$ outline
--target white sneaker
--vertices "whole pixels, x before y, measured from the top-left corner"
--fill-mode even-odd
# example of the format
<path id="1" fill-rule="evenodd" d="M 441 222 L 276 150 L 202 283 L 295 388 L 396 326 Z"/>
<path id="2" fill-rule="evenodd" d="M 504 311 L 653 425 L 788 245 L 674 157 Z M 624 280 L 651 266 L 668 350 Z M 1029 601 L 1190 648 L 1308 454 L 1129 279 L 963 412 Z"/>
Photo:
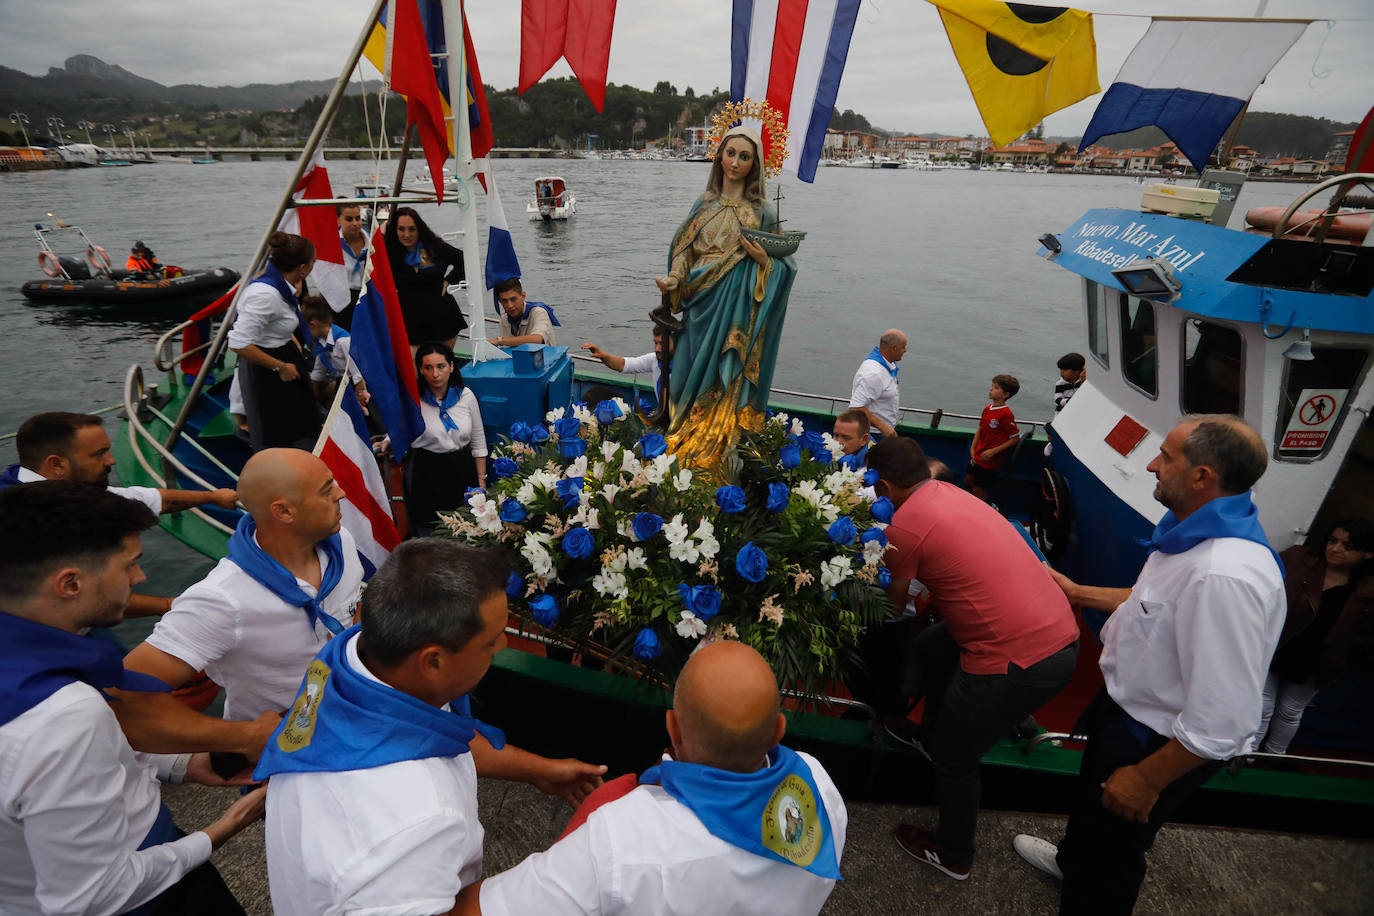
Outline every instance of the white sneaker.
<path id="1" fill-rule="evenodd" d="M 1057 846 L 1044 839 L 1031 835 L 1021 834 L 1014 837 L 1013 846 L 1016 852 L 1028 863 L 1039 870 L 1060 880 L 1064 878 L 1057 861 Z"/>

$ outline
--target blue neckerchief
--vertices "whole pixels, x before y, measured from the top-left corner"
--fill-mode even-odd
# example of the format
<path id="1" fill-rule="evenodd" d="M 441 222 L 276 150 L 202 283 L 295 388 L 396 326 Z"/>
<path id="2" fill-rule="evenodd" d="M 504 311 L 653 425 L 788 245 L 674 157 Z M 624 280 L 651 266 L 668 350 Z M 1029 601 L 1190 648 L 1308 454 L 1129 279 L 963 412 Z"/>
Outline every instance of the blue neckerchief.
<path id="1" fill-rule="evenodd" d="M 750 853 L 797 866 L 823 878 L 841 880 L 828 812 L 806 762 L 793 751 L 779 744 L 770 755 L 769 766 L 750 773 L 738 773 L 701 765 L 665 760 L 640 776 L 640 783 L 661 783 L 665 792 L 690 809 L 713 836 Z"/>
<path id="2" fill-rule="evenodd" d="M 450 387 L 446 392 L 442 404 L 438 401 L 429 388 L 425 387 L 421 393 L 421 400 L 439 409 L 439 415 L 444 429 L 455 432 L 459 432 L 459 427 L 455 420 L 451 418 L 448 412 L 451 408 L 457 405 L 463 389 Z"/>
<path id="3" fill-rule="evenodd" d="M 262 273 L 250 282 L 266 285 L 274 289 L 293 310 L 297 319 L 302 342 L 307 347 L 311 346 L 312 340 L 307 321 L 299 309 L 299 300 L 294 289 L 285 279 L 281 272 L 272 261 L 268 260 Z"/>
<path id="4" fill-rule="evenodd" d="M 0 643 L 6 647 L 0 657 L 0 725 L 4 725 L 40 703 L 64 686 L 79 681 L 98 689 L 107 687 L 140 692 L 165 692 L 172 688 L 154 676 L 126 670 L 119 648 L 107 640 L 82 636 L 0 611 Z"/>
<path id="5" fill-rule="evenodd" d="M 898 376 L 899 369 L 891 364 L 882 354 L 879 346 L 875 346 L 865 359 L 874 361 L 880 365 L 895 380 Z"/>
<path id="6" fill-rule="evenodd" d="M 1282 576 L 1285 569 L 1278 553 L 1274 551 L 1258 521 L 1258 512 L 1251 499 L 1250 491 L 1239 494 L 1213 499 L 1180 522 L 1172 510 L 1167 511 L 1156 527 L 1150 540 L 1144 543 L 1148 548 L 1168 554 L 1178 554 L 1188 550 L 1205 540 L 1213 538 L 1237 538 L 1258 543 L 1270 551 Z"/>
<path id="7" fill-rule="evenodd" d="M 841 466 L 852 471 L 862 472 L 866 466 L 866 455 L 872 441 L 865 443 L 859 452 L 849 455 L 842 456 L 839 462 Z"/>
<path id="8" fill-rule="evenodd" d="M 371 768 L 398 762 L 436 757 L 457 757 L 467 752 L 477 733 L 482 735 L 498 750 L 506 745 L 502 731 L 472 718 L 466 695 L 450 704 L 451 711 L 442 710 L 354 670 L 348 660 L 348 645 L 361 628 L 355 625 L 323 646 L 308 668 L 294 703 L 268 741 L 253 776 L 259 781 L 283 772 L 338 772 Z"/>
<path id="9" fill-rule="evenodd" d="M 261 548 L 255 540 L 256 525 L 251 515 L 245 514 L 240 518 L 235 531 L 228 542 L 228 557 L 252 578 L 289 605 L 304 608 L 311 620 L 321 622 L 333 636 L 343 632 L 343 625 L 322 608 L 322 602 L 341 581 L 344 564 L 341 537 L 337 532 L 318 544 L 325 550 L 327 561 L 316 597 L 312 598 L 302 590 L 293 574 Z"/>
<path id="10" fill-rule="evenodd" d="M 423 246 L 417 243 L 415 249 L 405 249 L 405 255 L 404 260 L 407 265 L 418 268 L 422 266 L 422 252 Z"/>
<path id="11" fill-rule="evenodd" d="M 340 235 L 341 245 L 344 255 L 351 260 L 351 264 L 346 265 L 349 275 L 360 274 L 367 262 L 369 251 L 366 242 L 361 253 L 354 253 L 350 244 L 344 238 L 341 230 Z"/>
<path id="12" fill-rule="evenodd" d="M 24 482 L 19 477 L 20 464 L 15 464 L 8 467 L 0 477 L 0 490 L 16 484 Z"/>
<path id="13" fill-rule="evenodd" d="M 550 306 L 541 302 L 527 302 L 524 312 L 517 318 L 513 318 L 507 317 L 511 327 L 511 332 L 513 335 L 518 332 L 519 326 L 529 315 L 532 308 L 539 308 L 544 310 L 547 314 L 553 327 L 562 327 Z"/>
<path id="14" fill-rule="evenodd" d="M 315 341 L 311 348 L 312 356 L 317 358 L 324 357 L 327 362 L 331 359 L 330 355 L 336 343 L 350 336 L 349 332 L 335 325 L 325 339 Z"/>

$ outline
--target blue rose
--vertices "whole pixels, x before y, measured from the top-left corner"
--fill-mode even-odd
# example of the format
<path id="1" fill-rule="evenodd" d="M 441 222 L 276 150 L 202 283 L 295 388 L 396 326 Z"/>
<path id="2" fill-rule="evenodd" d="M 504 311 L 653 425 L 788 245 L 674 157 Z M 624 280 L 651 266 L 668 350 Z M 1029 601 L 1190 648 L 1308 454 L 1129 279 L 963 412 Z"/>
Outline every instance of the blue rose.
<path id="1" fill-rule="evenodd" d="M 647 414 L 651 413 L 657 406 L 656 400 L 648 396 L 639 396 L 638 403 L 639 408 L 643 413 Z"/>
<path id="2" fill-rule="evenodd" d="M 684 584 L 678 584 L 677 589 L 686 609 L 692 611 L 697 618 L 705 620 L 715 616 L 720 610 L 722 602 L 721 595 L 714 585 L 708 585 L 688 586 Z"/>
<path id="3" fill-rule="evenodd" d="M 562 613 L 556 598 L 544 592 L 531 600 L 529 604 L 532 614 L 537 622 L 546 628 L 552 628 L 557 622 Z"/>
<path id="4" fill-rule="evenodd" d="M 746 507 L 746 498 L 743 490 L 737 486 L 727 485 L 717 489 L 715 495 L 715 501 L 722 511 L 729 514 L 738 513 Z"/>
<path id="5" fill-rule="evenodd" d="M 790 501 L 790 491 L 785 483 L 773 482 L 768 485 L 768 495 L 765 504 L 766 509 L 775 513 L 781 513 L 786 509 Z"/>
<path id="6" fill-rule="evenodd" d="M 892 580 L 892 576 L 889 570 L 885 567 L 879 567 L 876 576 L 876 582 L 878 586 L 885 589 L 890 586 Z"/>
<path id="7" fill-rule="evenodd" d="M 748 581 L 756 583 L 763 580 L 768 567 L 768 561 L 767 554 L 761 549 L 755 546 L 752 541 L 745 544 L 738 552 L 735 559 L 736 570 L 740 576 Z"/>
<path id="8" fill-rule="evenodd" d="M 478 487 L 467 487 L 464 492 L 464 502 L 474 494 L 481 493 L 485 493 L 485 489 Z"/>
<path id="9" fill-rule="evenodd" d="M 643 661 L 650 661 L 662 655 L 658 638 L 654 631 L 648 628 L 644 628 L 638 634 L 635 640 L 633 652 L 634 656 Z"/>
<path id="10" fill-rule="evenodd" d="M 492 463 L 492 470 L 496 477 L 500 478 L 514 475 L 519 472 L 519 464 L 513 459 L 509 457 L 497 457 Z"/>
<path id="11" fill-rule="evenodd" d="M 799 467 L 801 462 L 801 449 L 799 443 L 794 439 L 789 437 L 788 441 L 785 442 L 780 449 L 779 455 L 782 468 L 790 470 Z"/>
<path id="12" fill-rule="evenodd" d="M 525 586 L 524 580 L 520 574 L 512 570 L 508 575 L 505 586 L 505 594 L 509 597 L 514 598 L 519 596 L 523 593 Z"/>
<path id="13" fill-rule="evenodd" d="M 823 434 L 819 432 L 810 430 L 803 432 L 801 438 L 801 445 L 804 450 L 810 453 L 814 457 L 822 453 L 829 455 L 828 449 L 826 449 Z"/>
<path id="14" fill-rule="evenodd" d="M 529 443 L 533 432 L 530 426 L 522 421 L 516 421 L 511 424 L 509 433 L 512 440 L 523 443 Z"/>
<path id="15" fill-rule="evenodd" d="M 589 530 L 581 526 L 575 526 L 565 533 L 562 540 L 562 547 L 565 553 L 575 559 L 581 559 L 587 557 L 594 551 L 595 545 L 593 536 Z"/>
<path id="16" fill-rule="evenodd" d="M 580 437 L 581 429 L 581 421 L 575 417 L 565 417 L 554 422 L 554 430 L 562 440 L 572 439 Z"/>
<path id="17" fill-rule="evenodd" d="M 618 405 L 612 400 L 602 400 L 596 407 L 594 414 L 599 424 L 606 425 L 623 416 L 622 412 Z"/>
<path id="18" fill-rule="evenodd" d="M 569 460 L 578 458 L 586 453 L 587 444 L 586 441 L 580 438 L 562 438 L 559 442 L 559 452 L 561 458 Z"/>
<path id="19" fill-rule="evenodd" d="M 645 460 L 652 460 L 667 451 L 667 444 L 665 438 L 657 433 L 647 433 L 638 440 L 642 456 Z"/>
<path id="20" fill-rule="evenodd" d="M 638 541 L 646 541 L 652 538 L 662 529 L 664 522 L 661 517 L 653 513 L 641 512 L 632 519 L 632 529 Z"/>
<path id="21" fill-rule="evenodd" d="M 840 466 L 851 471 L 857 472 L 863 467 L 862 463 L 863 459 L 859 453 L 843 455 L 839 460 Z"/>
<path id="22" fill-rule="evenodd" d="M 545 443 L 549 438 L 549 432 L 544 426 L 541 425 L 532 427 L 530 440 L 532 445 L 539 445 Z"/>
<path id="23" fill-rule="evenodd" d="M 886 547 L 888 543 L 887 537 L 882 529 L 875 527 L 868 527 L 862 534 L 860 538 L 862 544 L 876 541 L 881 546 Z"/>
<path id="24" fill-rule="evenodd" d="M 879 474 L 875 469 L 869 468 L 865 470 L 862 480 L 864 487 L 875 487 L 879 479 Z"/>
<path id="25" fill-rule="evenodd" d="M 580 502 L 584 481 L 582 477 L 565 478 L 558 479 L 555 485 L 556 494 L 561 500 L 565 507 L 569 508 L 576 505 Z"/>
<path id="26" fill-rule="evenodd" d="M 894 507 L 890 499 L 886 497 L 880 497 L 870 505 L 870 512 L 873 518 L 878 522 L 886 524 L 891 522 L 894 512 Z"/>
<path id="27" fill-rule="evenodd" d="M 507 498 L 501 502 L 500 511 L 500 517 L 503 522 L 518 523 L 524 521 L 527 516 L 527 511 L 525 506 L 518 501 L 514 499 Z"/>
<path id="28" fill-rule="evenodd" d="M 827 528 L 827 535 L 832 542 L 842 546 L 848 545 L 852 543 L 857 534 L 857 528 L 851 519 L 847 516 L 840 516 Z"/>

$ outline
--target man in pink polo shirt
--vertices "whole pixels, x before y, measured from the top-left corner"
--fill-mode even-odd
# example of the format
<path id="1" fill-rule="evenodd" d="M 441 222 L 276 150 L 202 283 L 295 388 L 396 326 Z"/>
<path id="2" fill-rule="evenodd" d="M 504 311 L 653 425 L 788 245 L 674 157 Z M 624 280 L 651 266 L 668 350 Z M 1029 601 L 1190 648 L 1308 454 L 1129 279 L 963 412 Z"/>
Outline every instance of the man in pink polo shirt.
<path id="1" fill-rule="evenodd" d="M 868 449 L 867 465 L 878 473 L 875 495 L 889 498 L 897 509 L 885 533 L 891 546 L 886 563 L 893 577 L 888 592 L 894 608 L 903 608 L 911 578 L 925 583 L 942 621 L 924 631 L 917 642 L 925 704 L 922 726 L 922 750 L 933 762 L 939 824 L 933 832 L 902 823 L 896 830 L 897 841 L 907 853 L 958 880 L 966 879 L 973 859 L 981 757 L 1016 725 L 1059 692 L 1070 681 L 1077 655 L 1078 626 L 1063 592 L 1015 529 L 995 509 L 953 484 L 933 480 L 925 454 L 912 439 L 888 437 Z"/>

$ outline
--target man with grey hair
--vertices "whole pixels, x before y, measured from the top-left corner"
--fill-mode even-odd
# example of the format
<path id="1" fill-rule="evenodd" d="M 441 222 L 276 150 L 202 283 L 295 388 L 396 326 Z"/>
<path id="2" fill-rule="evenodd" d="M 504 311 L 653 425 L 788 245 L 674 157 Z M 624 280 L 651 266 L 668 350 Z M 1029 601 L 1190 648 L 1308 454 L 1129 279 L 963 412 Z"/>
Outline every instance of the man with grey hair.
<path id="1" fill-rule="evenodd" d="M 599 784 L 606 767 L 538 756 L 505 743 L 502 732 L 471 717 L 468 697 L 506 642 L 506 565 L 496 554 L 445 540 L 416 538 L 399 546 L 372 579 L 361 600 L 360 623 L 326 643 L 307 670 L 291 709 L 268 742 L 254 777 L 270 780 L 266 844 L 272 904 L 278 916 L 330 913 L 445 913 L 453 909 L 458 892 L 481 876 L 483 830 L 477 815 L 477 776 L 524 781 L 576 805 Z"/>
<path id="2" fill-rule="evenodd" d="M 1081 586 L 1058 574 L 1054 575 L 1072 603 L 1112 612 L 1103 628 L 1100 664 L 1105 683 L 1074 731 L 1089 736 L 1067 830 L 1058 847 L 1027 834 L 1015 837 L 1014 847 L 1031 865 L 1063 879 L 1061 913 L 1130 913 L 1146 873 L 1145 857 L 1157 832 L 1182 800 L 1231 758 L 1250 750 L 1260 719 L 1262 686 L 1284 619 L 1283 569 L 1260 527 L 1249 490 L 1267 468 L 1267 454 L 1260 436 L 1238 417 L 1227 415 L 1186 415 L 1167 436 L 1147 469 L 1158 477 L 1154 497 L 1168 509 L 1155 530 L 1146 562 L 1132 589 Z"/>
<path id="3" fill-rule="evenodd" d="M 871 426 L 884 436 L 896 436 L 895 427 L 899 415 L 898 364 L 907 350 L 907 336 L 901 330 L 889 329 L 881 335 L 879 342 L 862 362 L 853 379 L 849 407 L 862 411 L 868 416 Z"/>

